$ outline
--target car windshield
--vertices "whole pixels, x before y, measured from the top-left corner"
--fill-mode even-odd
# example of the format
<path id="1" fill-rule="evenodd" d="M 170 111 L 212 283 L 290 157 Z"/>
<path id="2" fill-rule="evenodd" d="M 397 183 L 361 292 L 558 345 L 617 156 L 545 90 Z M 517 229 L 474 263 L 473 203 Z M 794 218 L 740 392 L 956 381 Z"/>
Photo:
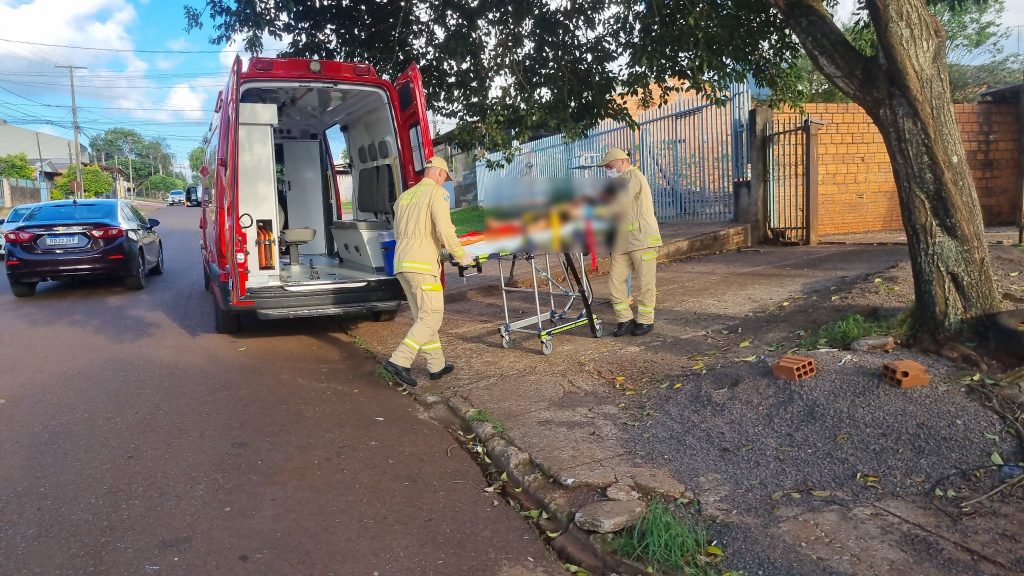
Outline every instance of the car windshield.
<path id="1" fill-rule="evenodd" d="M 6 219 L 7 222 L 12 223 L 20 222 L 25 215 L 30 211 L 32 207 L 28 206 L 22 206 L 13 208 Z"/>
<path id="2" fill-rule="evenodd" d="M 171 191 L 170 194 L 172 196 L 180 196 L 184 195 L 184 192 L 180 190 L 174 190 L 176 191 Z"/>
<path id="3" fill-rule="evenodd" d="M 65 221 L 69 222 L 99 220 L 111 220 L 116 218 L 116 205 L 112 203 L 95 204 L 85 203 L 66 204 L 42 206 L 32 211 L 24 218 L 23 223 L 34 222 L 52 222 Z"/>

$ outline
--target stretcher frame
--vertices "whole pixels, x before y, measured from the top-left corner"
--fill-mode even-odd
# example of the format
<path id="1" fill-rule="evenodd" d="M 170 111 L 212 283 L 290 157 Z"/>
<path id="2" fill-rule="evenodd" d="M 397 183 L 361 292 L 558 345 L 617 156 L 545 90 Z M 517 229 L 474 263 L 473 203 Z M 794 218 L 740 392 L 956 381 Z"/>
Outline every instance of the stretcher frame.
<path id="1" fill-rule="evenodd" d="M 504 316 L 504 323 L 498 326 L 502 347 L 507 349 L 513 347 L 513 333 L 525 333 L 537 337 L 541 344 L 541 352 L 546 355 L 553 353 L 553 336 L 584 326 L 589 326 L 592 337 L 599 338 L 603 336 L 602 322 L 592 311 L 593 294 L 586 272 L 585 253 L 573 253 L 537 254 L 530 252 L 503 253 L 476 256 L 476 272 L 470 272 L 465 268 L 459 267 L 460 277 L 482 274 L 482 264 L 492 259 L 497 261 Z M 513 320 L 510 313 L 508 297 L 510 293 L 532 293 L 534 297 L 535 315 Z M 527 287 L 513 286 L 517 262 L 529 263 L 531 285 Z M 552 258 L 562 270 L 563 278 L 561 282 L 552 277 Z M 578 298 L 582 304 L 582 310 L 572 316 L 571 309 Z M 542 310 L 542 291 L 546 284 L 547 294 L 543 299 L 550 305 L 547 311 Z M 564 299 L 564 306 L 556 306 L 556 299 Z M 510 263 L 508 278 L 505 274 L 505 263 Z"/>

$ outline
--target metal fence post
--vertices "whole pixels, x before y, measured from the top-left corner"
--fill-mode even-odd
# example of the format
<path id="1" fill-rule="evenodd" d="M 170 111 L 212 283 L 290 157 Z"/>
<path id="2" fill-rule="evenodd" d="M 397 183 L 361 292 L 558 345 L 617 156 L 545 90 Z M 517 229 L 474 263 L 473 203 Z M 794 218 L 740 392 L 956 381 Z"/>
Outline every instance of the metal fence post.
<path id="1" fill-rule="evenodd" d="M 809 118 L 804 120 L 805 142 L 805 153 L 804 164 L 806 200 L 806 213 L 805 217 L 806 231 L 806 240 L 808 245 L 814 245 L 818 244 L 819 219 L 818 168 L 818 134 L 820 126 Z"/>

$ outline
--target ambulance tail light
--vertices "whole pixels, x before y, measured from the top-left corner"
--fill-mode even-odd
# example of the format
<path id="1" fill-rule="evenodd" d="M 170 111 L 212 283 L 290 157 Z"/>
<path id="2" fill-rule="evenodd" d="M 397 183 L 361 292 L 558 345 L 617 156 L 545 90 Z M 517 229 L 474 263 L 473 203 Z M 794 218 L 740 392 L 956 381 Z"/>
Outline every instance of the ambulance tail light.
<path id="1" fill-rule="evenodd" d="M 273 70 L 273 64 L 272 60 L 267 59 L 263 58 L 257 58 L 252 61 L 252 68 L 258 71 L 264 72 L 268 72 Z"/>
<path id="2" fill-rule="evenodd" d="M 357 76 L 363 76 L 363 77 L 372 75 L 372 67 L 368 64 L 354 64 L 354 74 Z"/>

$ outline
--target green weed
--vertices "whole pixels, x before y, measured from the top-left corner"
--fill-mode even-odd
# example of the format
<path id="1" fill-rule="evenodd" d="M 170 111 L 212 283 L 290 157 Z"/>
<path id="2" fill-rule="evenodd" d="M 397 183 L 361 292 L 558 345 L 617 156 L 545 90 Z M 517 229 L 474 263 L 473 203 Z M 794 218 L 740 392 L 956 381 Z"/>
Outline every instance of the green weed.
<path id="1" fill-rule="evenodd" d="M 376 358 L 376 354 L 372 349 L 368 341 L 358 336 L 354 336 L 353 343 L 357 346 L 362 349 L 367 358 L 374 359 Z"/>
<path id="2" fill-rule="evenodd" d="M 484 209 L 478 206 L 471 206 L 451 211 L 451 219 L 456 228 L 456 234 L 461 235 L 473 231 L 484 231 Z"/>
<path id="3" fill-rule="evenodd" d="M 495 431 L 500 434 L 505 432 L 505 426 L 497 417 L 485 410 L 477 409 L 468 414 L 468 418 L 469 422 L 478 423 L 484 422 L 492 425 Z"/>
<path id="4" fill-rule="evenodd" d="M 835 322 L 823 326 L 805 338 L 801 344 L 801 348 L 808 350 L 823 348 L 847 348 L 855 341 L 866 336 L 891 336 L 897 340 L 903 340 L 910 336 L 913 330 L 913 315 L 910 311 L 894 316 L 877 315 L 866 318 L 858 314 L 852 314 Z"/>
<path id="5" fill-rule="evenodd" d="M 706 529 L 700 522 L 685 511 L 676 512 L 673 508 L 659 500 L 655 500 L 648 508 L 645 514 L 634 527 L 626 530 L 615 540 L 615 551 L 619 556 L 644 563 L 656 572 L 673 572 L 693 576 L 711 576 L 717 573 L 713 566 L 720 558 L 722 553 L 718 547 L 708 546 L 708 537 Z"/>

